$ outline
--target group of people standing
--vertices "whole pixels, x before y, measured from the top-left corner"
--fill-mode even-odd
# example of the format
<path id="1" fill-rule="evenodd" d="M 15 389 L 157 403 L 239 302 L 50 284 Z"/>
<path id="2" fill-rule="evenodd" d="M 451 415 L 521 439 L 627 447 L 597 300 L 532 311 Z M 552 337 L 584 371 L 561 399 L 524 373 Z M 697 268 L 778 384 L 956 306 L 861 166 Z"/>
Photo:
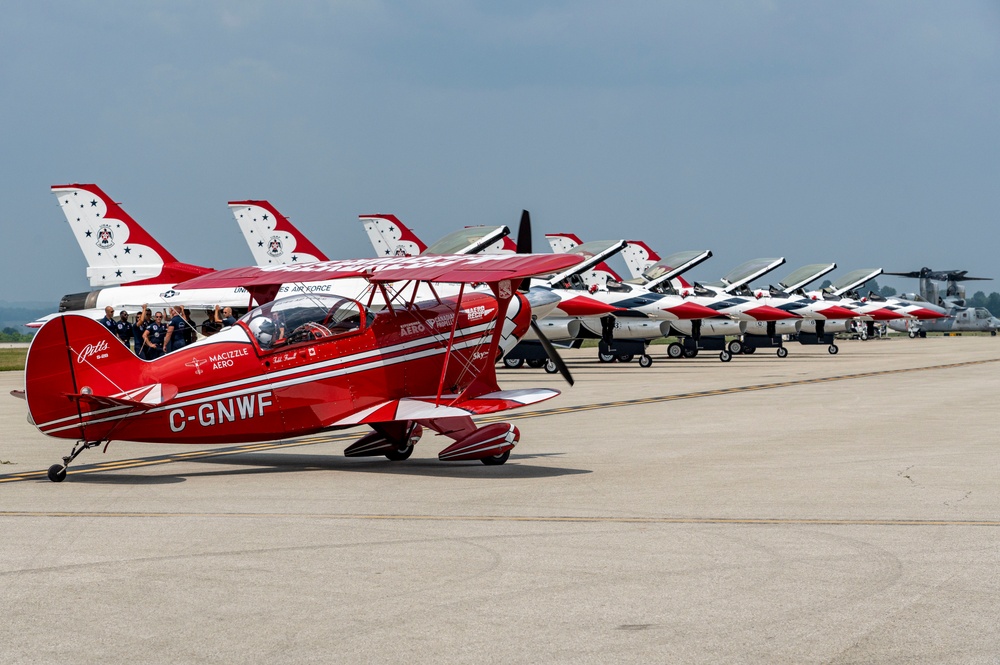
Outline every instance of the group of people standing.
<path id="1" fill-rule="evenodd" d="M 126 347 L 132 348 L 139 357 L 149 361 L 194 342 L 197 338 L 197 328 L 190 316 L 190 311 L 180 306 L 171 307 L 168 311 L 153 312 L 144 304 L 134 322 L 130 321 L 128 312 L 124 310 L 120 312 L 118 321 L 114 319 L 114 308 L 110 306 L 105 308 L 105 317 L 98 322 L 119 338 Z M 210 330 L 202 330 L 207 334 L 211 334 L 225 326 L 234 325 L 236 321 L 231 308 L 225 306 L 220 313 L 220 308 L 216 306 L 211 322 Z"/>

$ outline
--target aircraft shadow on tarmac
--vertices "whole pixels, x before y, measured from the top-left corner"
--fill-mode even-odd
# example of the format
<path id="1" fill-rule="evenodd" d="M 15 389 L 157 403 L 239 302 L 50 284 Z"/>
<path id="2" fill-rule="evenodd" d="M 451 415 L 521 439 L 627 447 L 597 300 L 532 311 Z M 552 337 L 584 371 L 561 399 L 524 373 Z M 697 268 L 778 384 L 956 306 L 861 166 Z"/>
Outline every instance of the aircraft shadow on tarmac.
<path id="1" fill-rule="evenodd" d="M 592 470 L 526 465 L 518 464 L 518 461 L 551 456 L 533 454 L 511 455 L 509 462 L 501 466 L 487 467 L 478 462 L 457 463 L 453 462 L 443 463 L 435 459 L 411 459 L 404 462 L 390 462 L 381 458 L 353 459 L 322 455 L 306 455 L 263 452 L 250 452 L 238 454 L 182 460 L 186 463 L 215 465 L 226 468 L 184 473 L 138 474 L 127 469 L 104 470 L 88 470 L 84 473 L 73 474 L 70 482 L 83 483 L 128 485 L 178 483 L 194 477 L 231 476 L 278 473 L 297 473 L 321 471 L 335 471 L 464 479 L 538 479 L 592 473 Z"/>

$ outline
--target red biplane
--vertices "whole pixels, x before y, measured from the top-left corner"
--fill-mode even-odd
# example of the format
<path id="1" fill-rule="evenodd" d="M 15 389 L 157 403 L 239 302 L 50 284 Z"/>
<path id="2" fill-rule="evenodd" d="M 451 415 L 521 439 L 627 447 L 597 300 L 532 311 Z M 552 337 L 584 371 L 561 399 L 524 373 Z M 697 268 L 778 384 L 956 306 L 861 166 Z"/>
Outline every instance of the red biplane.
<path id="1" fill-rule="evenodd" d="M 57 483 L 66 477 L 67 467 L 82 451 L 115 440 L 166 443 L 223 443 L 273 440 L 365 424 L 374 430 L 345 449 L 345 455 L 407 459 L 425 427 L 455 440 L 438 454 L 441 460 L 480 460 L 487 465 L 504 464 L 520 436 L 516 426 L 502 422 L 477 428 L 470 416 L 503 411 L 554 397 L 560 392 L 551 389 L 499 390 L 494 368 L 499 355 L 535 325 L 527 298 L 517 290 L 523 278 L 566 269 L 581 259 L 575 255 L 529 255 L 416 256 L 412 257 L 321 262 L 303 265 L 229 269 L 198 277 L 176 288 L 244 286 L 258 305 L 232 327 L 150 362 L 138 359 L 99 323 L 84 317 L 66 316 L 48 322 L 35 336 L 26 361 L 25 390 L 31 420 L 43 434 L 77 441 L 70 454 L 49 469 L 48 477 Z M 370 284 L 367 296 L 357 300 L 326 295 L 305 294 L 274 300 L 281 284 L 363 276 Z M 457 296 L 438 297 L 433 283 L 459 283 Z M 429 288 L 436 298 L 416 303 L 417 293 Z M 568 380 L 572 381 L 551 345 L 547 345 Z M 373 312 L 373 301 L 385 307 Z"/>

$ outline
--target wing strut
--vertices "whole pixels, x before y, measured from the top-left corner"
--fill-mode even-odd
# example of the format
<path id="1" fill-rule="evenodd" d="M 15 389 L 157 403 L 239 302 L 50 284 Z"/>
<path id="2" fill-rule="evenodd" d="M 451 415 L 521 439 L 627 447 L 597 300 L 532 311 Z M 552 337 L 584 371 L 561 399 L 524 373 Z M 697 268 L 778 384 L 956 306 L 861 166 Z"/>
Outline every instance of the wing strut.
<path id="1" fill-rule="evenodd" d="M 444 360 L 437 393 L 435 401 L 435 406 L 439 406 L 449 362 L 453 344 L 453 340 L 455 335 L 461 310 L 461 303 L 464 291 L 465 283 L 461 283 L 456 303 L 455 313 Z"/>

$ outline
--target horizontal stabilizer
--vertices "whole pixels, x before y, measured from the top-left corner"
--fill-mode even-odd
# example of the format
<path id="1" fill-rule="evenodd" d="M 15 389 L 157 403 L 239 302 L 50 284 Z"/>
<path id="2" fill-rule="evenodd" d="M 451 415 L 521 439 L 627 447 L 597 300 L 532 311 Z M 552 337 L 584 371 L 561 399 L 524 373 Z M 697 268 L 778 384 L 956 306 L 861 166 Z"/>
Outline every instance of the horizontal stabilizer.
<path id="1" fill-rule="evenodd" d="M 71 399 L 81 402 L 102 407 L 122 406 L 134 409 L 145 410 L 161 405 L 176 396 L 178 390 L 176 386 L 169 384 L 151 384 L 112 396 L 103 396 L 85 392 L 66 395 Z"/>

